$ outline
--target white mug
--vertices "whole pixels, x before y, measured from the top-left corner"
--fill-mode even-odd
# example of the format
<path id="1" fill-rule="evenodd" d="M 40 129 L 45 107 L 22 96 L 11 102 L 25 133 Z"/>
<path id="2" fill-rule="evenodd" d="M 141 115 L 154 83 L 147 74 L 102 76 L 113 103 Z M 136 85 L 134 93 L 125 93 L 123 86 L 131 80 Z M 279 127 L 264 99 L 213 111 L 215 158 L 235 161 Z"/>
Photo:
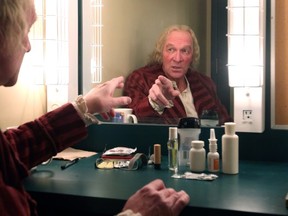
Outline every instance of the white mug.
<path id="1" fill-rule="evenodd" d="M 124 123 L 138 123 L 138 121 L 137 117 L 133 114 L 132 113 L 133 110 L 130 108 L 116 108 L 114 109 L 115 115 L 113 119 L 113 122 Z"/>

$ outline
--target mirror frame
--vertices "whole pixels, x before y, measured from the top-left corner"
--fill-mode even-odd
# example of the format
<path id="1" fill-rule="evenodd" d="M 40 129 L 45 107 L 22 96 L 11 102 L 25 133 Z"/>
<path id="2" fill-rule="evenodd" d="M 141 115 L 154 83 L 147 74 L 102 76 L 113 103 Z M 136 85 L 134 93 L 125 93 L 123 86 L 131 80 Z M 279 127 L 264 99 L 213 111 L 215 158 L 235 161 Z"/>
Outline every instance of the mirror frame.
<path id="1" fill-rule="evenodd" d="M 276 96 L 278 84 L 276 87 L 276 77 L 277 73 L 276 68 L 276 50 L 277 46 L 276 42 L 277 38 L 276 25 L 278 23 L 276 17 L 276 0 L 271 0 L 271 12 L 270 19 L 271 23 L 270 25 L 271 29 L 270 34 L 271 39 L 270 40 L 271 47 L 270 50 L 270 59 L 271 84 L 270 82 L 271 88 L 271 129 L 283 129 L 287 130 L 288 128 L 288 122 L 284 124 L 279 124 L 277 121 L 277 114 L 282 116 L 280 112 L 279 114 L 277 111 L 278 110 L 276 106 L 282 101 L 276 101 Z M 284 106 L 287 104 L 287 102 L 283 102 L 286 103 L 281 105 Z M 284 94 L 285 90 L 284 93 L 282 90 L 283 94 Z"/>

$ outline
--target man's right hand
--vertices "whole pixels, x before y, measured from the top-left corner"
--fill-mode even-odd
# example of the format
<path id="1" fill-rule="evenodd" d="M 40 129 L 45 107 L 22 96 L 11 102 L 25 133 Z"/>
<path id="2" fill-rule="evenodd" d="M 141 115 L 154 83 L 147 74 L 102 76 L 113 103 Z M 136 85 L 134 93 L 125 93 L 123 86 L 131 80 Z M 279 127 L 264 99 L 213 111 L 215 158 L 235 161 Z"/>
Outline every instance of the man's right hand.
<path id="1" fill-rule="evenodd" d="M 143 187 L 130 197 L 124 206 L 123 211 L 130 209 L 135 213 L 139 213 L 143 216 L 156 216 L 160 215 L 171 216 L 176 216 L 180 214 L 183 209 L 189 202 L 190 198 L 188 194 L 182 190 L 178 192 L 171 188 L 166 188 L 162 180 L 156 179 Z"/>
<path id="2" fill-rule="evenodd" d="M 169 100 L 170 101 L 180 94 L 180 91 L 175 89 L 174 89 L 172 81 L 167 78 L 164 76 L 160 75 L 155 81 L 155 82 L 150 89 L 148 97 L 154 102 L 158 104 L 158 106 L 163 107 L 163 108 L 169 106 L 170 104 Z"/>

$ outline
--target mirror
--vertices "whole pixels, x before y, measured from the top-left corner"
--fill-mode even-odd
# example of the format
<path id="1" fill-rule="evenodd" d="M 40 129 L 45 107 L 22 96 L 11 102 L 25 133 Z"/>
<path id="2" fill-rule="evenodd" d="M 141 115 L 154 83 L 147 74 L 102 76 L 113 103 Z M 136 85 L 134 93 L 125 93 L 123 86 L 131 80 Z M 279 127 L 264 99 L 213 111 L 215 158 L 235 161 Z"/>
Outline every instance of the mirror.
<path id="1" fill-rule="evenodd" d="M 206 74 L 210 75 L 210 46 L 211 6 L 211 0 L 156 0 L 116 0 L 118 1 L 103 0 L 103 40 L 103 80 L 107 80 L 116 75 L 124 75 L 125 77 L 137 68 L 144 66 L 147 62 L 147 58 L 153 49 L 157 39 L 164 29 L 170 25 L 179 23 L 191 26 L 195 32 L 199 41 L 199 45 L 201 49 L 201 54 L 199 70 Z"/>
<path id="2" fill-rule="evenodd" d="M 288 55 L 288 42 L 286 36 L 288 33 L 288 29 L 284 27 L 286 27 L 288 23 L 288 18 L 287 1 L 283 0 L 271 0 L 271 125 L 272 129 L 288 129 L 288 114 L 287 110 L 288 104 L 288 77 L 287 73 L 288 67 L 287 61 Z"/>
<path id="3" fill-rule="evenodd" d="M 197 70 L 209 76 L 211 75 L 211 5 L 212 0 L 157 0 L 119 0 L 115 1 L 107 0 L 103 0 L 102 18 L 103 26 L 102 38 L 103 44 L 103 66 L 102 81 L 106 81 L 114 77 L 121 75 L 127 77 L 132 71 L 145 65 L 147 61 L 147 57 L 151 53 L 160 34 L 167 27 L 173 24 L 185 24 L 191 26 L 197 37 L 200 48 L 200 61 Z M 121 95 L 123 91 L 118 91 L 115 95 Z M 92 87 L 85 85 L 86 91 Z"/>

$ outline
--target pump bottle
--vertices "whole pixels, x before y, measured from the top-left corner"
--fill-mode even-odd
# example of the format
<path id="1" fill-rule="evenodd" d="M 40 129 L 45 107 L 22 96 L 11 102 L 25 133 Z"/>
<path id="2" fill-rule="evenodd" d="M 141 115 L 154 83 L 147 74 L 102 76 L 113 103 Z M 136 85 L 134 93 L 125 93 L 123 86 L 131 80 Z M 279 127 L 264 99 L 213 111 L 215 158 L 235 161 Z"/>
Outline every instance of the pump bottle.
<path id="1" fill-rule="evenodd" d="M 217 140 L 215 136 L 215 132 L 214 128 L 211 128 L 210 131 L 209 148 L 209 152 L 207 156 L 207 160 L 208 170 L 210 172 L 218 172 L 219 170 L 219 153 L 217 151 Z"/>
<path id="2" fill-rule="evenodd" d="M 226 122 L 225 125 L 225 133 L 222 137 L 222 172 L 226 174 L 238 174 L 239 170 L 239 139 L 237 135 L 235 133 L 235 128 L 236 124 L 233 122 Z"/>

